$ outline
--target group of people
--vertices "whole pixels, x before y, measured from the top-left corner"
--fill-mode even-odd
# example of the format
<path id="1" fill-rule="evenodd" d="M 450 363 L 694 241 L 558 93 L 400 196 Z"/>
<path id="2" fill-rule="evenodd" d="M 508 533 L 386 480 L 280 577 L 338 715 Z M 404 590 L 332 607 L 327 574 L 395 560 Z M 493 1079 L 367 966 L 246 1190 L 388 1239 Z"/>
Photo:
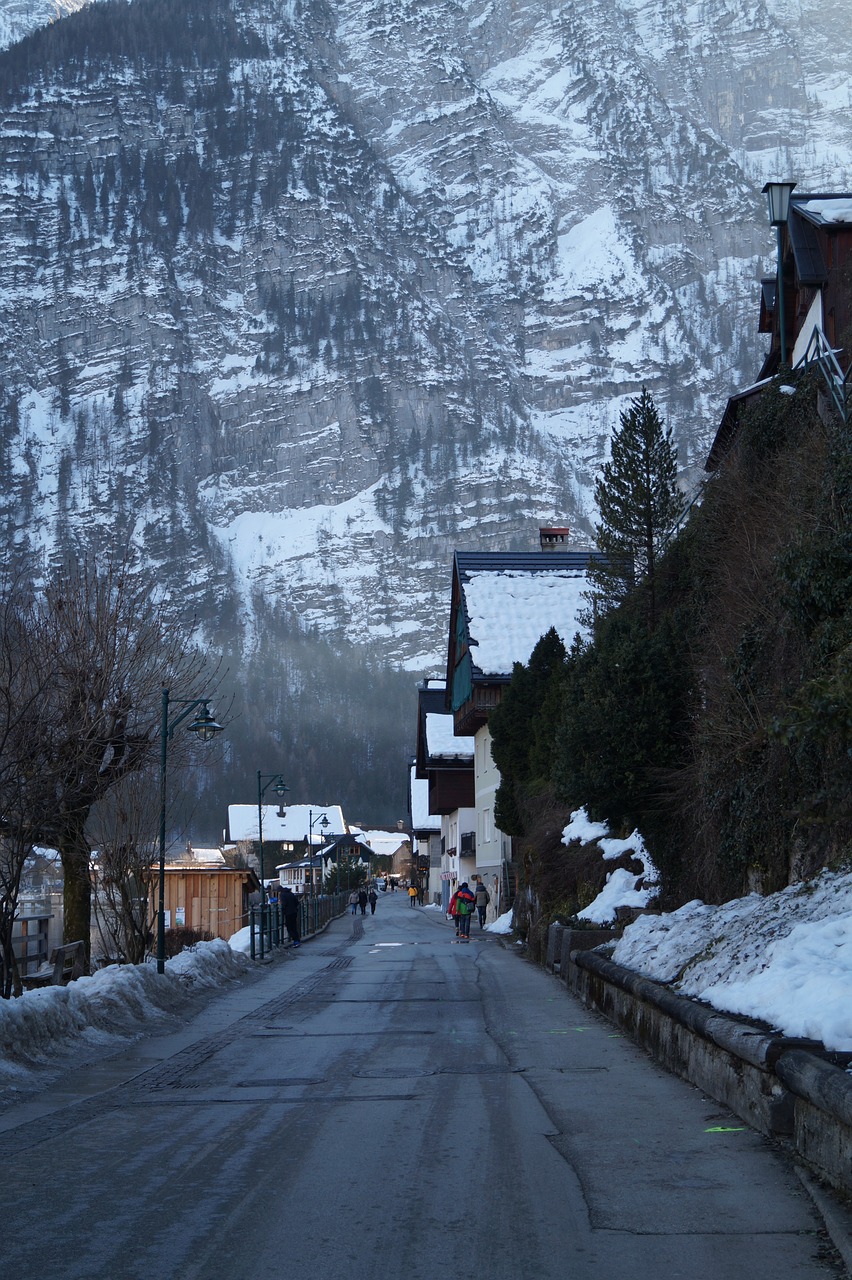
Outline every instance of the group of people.
<path id="1" fill-rule="evenodd" d="M 490 902 L 490 895 L 483 882 L 479 880 L 473 892 L 466 881 L 462 883 L 453 895 L 449 903 L 448 914 L 454 919 L 456 938 L 460 941 L 469 942 L 471 920 L 475 911 L 478 916 L 480 931 L 484 929 L 487 906 Z"/>
<path id="2" fill-rule="evenodd" d="M 371 914 L 375 914 L 376 906 L 378 899 L 378 895 L 374 887 L 370 887 L 369 892 L 363 886 L 359 889 L 353 889 L 349 896 L 348 900 L 351 911 L 351 915 L 355 916 L 359 907 L 362 916 L 366 915 L 366 907 L 369 902 Z"/>
<path id="3" fill-rule="evenodd" d="M 474 913 L 478 915 L 480 931 L 484 928 L 487 907 L 490 902 L 490 894 L 480 879 L 473 891 L 465 880 L 450 899 L 448 914 L 454 920 L 456 937 L 459 941 L 470 942 L 470 926 Z M 280 904 L 289 939 L 294 947 L 300 947 L 299 900 L 289 887 L 276 888 L 271 886 L 268 898 L 269 905 Z M 378 897 L 375 887 L 360 886 L 349 894 L 348 902 L 353 916 L 360 910 L 362 916 L 366 916 L 366 908 L 369 903 L 371 914 L 375 914 Z M 409 900 L 411 907 L 417 903 L 417 890 L 413 884 L 409 889 Z"/>

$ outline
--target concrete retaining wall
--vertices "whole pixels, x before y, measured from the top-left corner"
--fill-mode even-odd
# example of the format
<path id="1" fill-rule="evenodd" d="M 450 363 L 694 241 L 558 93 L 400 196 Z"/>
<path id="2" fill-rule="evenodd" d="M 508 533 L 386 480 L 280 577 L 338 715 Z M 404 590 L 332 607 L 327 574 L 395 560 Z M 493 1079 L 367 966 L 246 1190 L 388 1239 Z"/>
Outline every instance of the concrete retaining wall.
<path id="1" fill-rule="evenodd" d="M 613 962 L 599 951 L 569 948 L 574 938 L 593 931 L 573 931 L 561 926 L 551 926 L 553 937 L 548 934 L 547 967 L 556 972 L 587 1007 L 594 1008 L 631 1035 L 667 1069 L 689 1081 L 764 1134 L 784 1138 L 814 1171 L 845 1193 L 852 1194 L 852 1078 L 841 1063 L 818 1042 L 773 1035 L 742 1020 L 725 1016 Z"/>

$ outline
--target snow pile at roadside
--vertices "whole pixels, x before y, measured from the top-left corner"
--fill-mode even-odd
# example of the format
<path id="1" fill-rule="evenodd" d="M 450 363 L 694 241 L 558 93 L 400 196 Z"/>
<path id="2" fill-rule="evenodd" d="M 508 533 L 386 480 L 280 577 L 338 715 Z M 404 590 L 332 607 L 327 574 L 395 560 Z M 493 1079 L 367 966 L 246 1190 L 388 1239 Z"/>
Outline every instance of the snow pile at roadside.
<path id="1" fill-rule="evenodd" d="M 247 925 L 231 936 L 228 945 L 233 951 L 249 957 L 251 949 L 251 926 Z"/>
<path id="2" fill-rule="evenodd" d="M 646 849 L 640 833 L 635 830 L 626 840 L 609 837 L 607 825 L 590 821 L 584 808 L 572 812 L 570 821 L 563 831 L 562 841 L 566 846 L 579 839 L 584 844 L 597 843 L 604 861 L 614 860 L 629 852 L 641 868 L 638 873 L 623 867 L 614 868 L 608 875 L 604 887 L 594 900 L 578 913 L 578 918 L 600 925 L 610 924 L 615 918 L 616 908 L 625 906 L 644 908 L 657 896 L 659 875 Z"/>
<path id="3" fill-rule="evenodd" d="M 513 910 L 511 909 L 499 917 L 494 921 L 486 925 L 484 931 L 496 934 L 505 935 L 511 934 L 512 928 Z"/>
<path id="4" fill-rule="evenodd" d="M 650 978 L 670 984 L 678 993 L 701 999 L 717 1009 L 763 1021 L 782 1033 L 821 1040 L 829 1050 L 852 1052 L 852 873 L 823 872 L 816 880 L 798 883 L 766 898 L 755 894 L 715 907 L 696 900 L 667 915 L 642 917 L 626 929 L 613 952 L 613 960 Z"/>
<path id="5" fill-rule="evenodd" d="M 248 963 L 223 940 L 202 943 L 166 962 L 166 972 L 159 976 L 154 965 L 113 965 L 65 986 L 49 987 L 24 993 L 20 998 L 0 1001 L 0 1080 L 18 1075 L 20 1068 L 45 1062 L 47 1054 L 76 1040 L 97 1044 L 135 1036 L 153 1022 L 162 1021 L 179 1010 L 191 993 L 199 989 L 220 986 L 244 973 Z"/>

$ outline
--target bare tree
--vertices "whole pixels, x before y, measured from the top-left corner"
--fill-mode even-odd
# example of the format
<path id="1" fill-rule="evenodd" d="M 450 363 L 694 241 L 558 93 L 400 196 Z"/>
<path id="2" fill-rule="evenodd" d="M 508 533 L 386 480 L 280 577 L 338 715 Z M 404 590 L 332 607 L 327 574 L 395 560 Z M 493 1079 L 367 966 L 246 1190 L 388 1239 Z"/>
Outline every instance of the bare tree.
<path id="1" fill-rule="evenodd" d="M 94 892 L 93 913 L 101 943 L 107 956 L 133 964 L 142 963 L 153 937 L 154 915 L 151 888 L 156 875 L 155 850 L 159 820 L 157 775 L 151 770 L 126 776 L 94 807 L 86 833 L 94 848 L 93 867 Z"/>
<path id="2" fill-rule="evenodd" d="M 167 685 L 189 700 L 215 692 L 215 670 L 211 675 L 204 654 L 192 644 L 192 628 L 174 624 L 162 600 L 153 596 L 150 583 L 132 572 L 126 561 L 98 567 L 92 559 L 78 567 L 64 566 L 56 571 L 42 598 L 18 606 L 27 626 L 16 629 L 33 673 L 30 684 L 41 691 L 37 700 L 37 732 L 29 740 L 27 762 L 29 825 L 32 840 L 58 849 L 64 872 L 64 931 L 66 941 L 83 940 L 88 948 L 91 924 L 90 848 L 85 831 L 93 806 L 126 778 L 150 768 L 157 759 L 162 685 Z"/>
<path id="3" fill-rule="evenodd" d="M 6 998 L 20 991 L 20 981 L 12 942 L 22 871 L 33 846 L 32 802 L 38 776 L 38 746 L 41 736 L 41 722 L 50 674 L 34 658 L 30 643 L 35 624 L 35 611 L 31 595 L 19 579 L 6 577 L 0 583 L 0 996 Z"/>

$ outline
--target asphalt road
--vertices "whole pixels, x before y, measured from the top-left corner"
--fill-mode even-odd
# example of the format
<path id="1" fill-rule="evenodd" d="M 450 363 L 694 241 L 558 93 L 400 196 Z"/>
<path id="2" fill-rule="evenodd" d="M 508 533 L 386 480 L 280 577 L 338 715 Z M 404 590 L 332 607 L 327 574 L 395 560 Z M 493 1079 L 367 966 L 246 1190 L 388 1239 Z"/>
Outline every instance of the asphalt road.
<path id="1" fill-rule="evenodd" d="M 439 913 L 414 909 L 399 895 L 382 895 L 376 917 L 343 917 L 321 935 L 210 1001 L 186 1025 L 163 1036 L 147 1036 L 114 1058 L 69 1072 L 63 1080 L 0 1114 L 0 1156 L 4 1173 L 0 1235 L 0 1273 L 44 1280 L 148 1280 L 152 1277 L 213 1280 L 676 1280 L 821 1280 L 843 1275 L 796 1173 L 772 1146 L 699 1092 L 662 1072 L 612 1026 L 582 1008 L 558 982 L 488 935 L 460 945 Z"/>

